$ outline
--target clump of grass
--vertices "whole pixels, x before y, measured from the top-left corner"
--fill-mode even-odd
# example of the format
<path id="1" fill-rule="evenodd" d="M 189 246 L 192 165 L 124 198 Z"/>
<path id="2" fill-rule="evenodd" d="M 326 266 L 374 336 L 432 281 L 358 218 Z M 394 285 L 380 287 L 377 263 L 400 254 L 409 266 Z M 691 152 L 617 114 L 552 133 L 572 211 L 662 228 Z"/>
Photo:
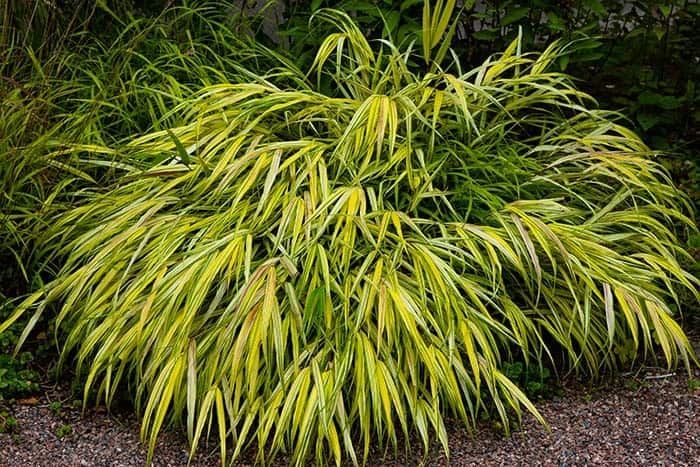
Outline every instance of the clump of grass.
<path id="1" fill-rule="evenodd" d="M 545 423 L 526 395 L 504 372 L 503 363 L 516 353 L 524 362 L 592 375 L 630 363 L 638 353 L 660 347 L 669 366 L 693 361 L 692 349 L 669 309 L 681 288 L 695 292 L 699 281 L 680 267 L 677 259 L 686 256 L 669 225 L 695 226 L 683 213 L 686 204 L 638 137 L 617 123 L 618 115 L 596 109 L 594 100 L 574 87 L 567 76 L 549 69 L 566 47 L 555 43 L 539 56 L 521 52 L 519 41 L 473 70 L 463 71 L 455 60 L 446 70 L 438 66 L 448 50 L 438 40 L 447 30 L 452 1 L 433 11 L 427 1 L 422 51 L 429 71 L 418 73 L 407 65 L 414 55 L 385 41 L 374 50 L 346 14 L 323 10 L 316 15 L 339 29 L 322 43 L 312 69 L 303 74 L 285 59 L 261 48 L 249 48 L 226 83 L 205 82 L 193 98 L 183 95 L 164 121 L 154 108 L 151 132 L 119 146 L 129 164 L 119 164 L 109 189 L 83 189 L 75 206 L 56 216 L 42 241 L 67 259 L 55 279 L 26 299 L 0 331 L 31 309 L 30 326 L 50 305 L 59 308 L 57 323 L 66 331 L 62 359 L 75 355 L 78 374 L 86 373 L 85 397 L 96 387 L 107 403 L 127 384 L 143 419 L 142 432 L 151 450 L 164 423 L 184 426 L 194 451 L 206 427 L 217 426 L 223 460 L 232 442 L 234 458 L 255 441 L 260 462 L 285 451 L 297 465 L 309 459 L 366 461 L 371 440 L 397 448 L 398 435 L 416 433 L 427 448 L 434 437 L 448 450 L 444 415 L 455 416 L 470 429 L 485 410 L 495 412 L 505 432 L 525 408 Z M 267 75 L 245 68 L 258 59 L 272 65 Z"/>

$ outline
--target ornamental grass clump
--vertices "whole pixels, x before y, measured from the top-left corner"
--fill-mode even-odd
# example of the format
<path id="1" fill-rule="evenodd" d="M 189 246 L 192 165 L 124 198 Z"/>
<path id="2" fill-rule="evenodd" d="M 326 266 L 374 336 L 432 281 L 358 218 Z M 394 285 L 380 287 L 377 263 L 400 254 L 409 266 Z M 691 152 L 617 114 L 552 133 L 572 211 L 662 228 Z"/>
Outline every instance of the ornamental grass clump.
<path id="1" fill-rule="evenodd" d="M 58 307 L 58 323 L 65 332 L 63 351 L 86 375 L 85 394 L 95 387 L 108 404 L 121 387 L 128 387 L 143 421 L 142 430 L 152 452 L 161 427 L 174 424 L 187 430 L 193 453 L 203 435 L 218 431 L 222 459 L 256 445 L 260 462 L 281 454 L 297 465 L 308 460 L 363 463 L 373 442 L 396 448 L 399 435 L 417 435 L 426 449 L 435 437 L 448 451 L 445 417 L 460 419 L 469 430 L 484 410 L 494 414 L 506 426 L 525 409 L 544 421 L 522 391 L 501 372 L 503 362 L 514 356 L 529 363 L 593 376 L 629 363 L 638 353 L 661 349 L 668 366 L 694 361 L 689 343 L 669 309 L 681 287 L 695 292 L 699 282 L 677 264 L 685 253 L 670 226 L 692 227 L 684 201 L 638 137 L 617 123 L 618 115 L 595 109 L 595 102 L 549 65 L 567 49 L 557 43 L 538 55 L 521 53 L 519 41 L 471 71 L 461 71 L 456 60 L 446 71 L 437 66 L 447 51 L 429 32 L 422 37 L 427 71 L 418 74 L 410 63 L 415 54 L 383 41 L 373 49 L 347 15 L 321 10 L 316 18 L 334 23 L 340 31 L 325 39 L 307 75 L 281 60 L 269 75 L 248 74 L 248 81 L 209 85 L 174 109 L 186 124 L 137 137 L 123 150 L 132 158 L 161 161 L 146 170 L 128 170 L 108 192 L 83 191 L 83 202 L 57 217 L 46 239 L 68 258 L 56 278 L 24 302 L 15 315 Z M 444 32 L 448 7 L 423 19 Z"/>

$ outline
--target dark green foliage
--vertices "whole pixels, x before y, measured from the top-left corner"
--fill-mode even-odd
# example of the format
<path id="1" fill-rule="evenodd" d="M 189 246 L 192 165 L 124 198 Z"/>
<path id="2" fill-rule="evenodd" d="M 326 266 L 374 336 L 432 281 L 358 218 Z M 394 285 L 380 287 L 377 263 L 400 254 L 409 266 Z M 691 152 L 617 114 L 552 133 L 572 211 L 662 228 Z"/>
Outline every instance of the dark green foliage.
<path id="1" fill-rule="evenodd" d="M 696 378 L 689 378 L 687 382 L 688 389 L 691 393 L 699 390 L 700 388 L 700 379 Z"/>
<path id="2" fill-rule="evenodd" d="M 51 412 L 54 416 L 61 416 L 62 414 L 62 406 L 61 402 L 57 401 L 55 401 L 50 403 L 49 408 Z"/>
<path id="3" fill-rule="evenodd" d="M 0 433 L 12 433 L 16 432 L 18 428 L 18 424 L 16 419 L 4 408 L 0 407 Z"/>
<path id="4" fill-rule="evenodd" d="M 39 389 L 38 381 L 40 380 L 40 376 L 37 372 L 26 367 L 27 359 L 31 359 L 31 354 L 24 352 L 18 360 L 8 355 L 0 354 L 0 400 L 27 396 L 36 393 Z"/>
<path id="5" fill-rule="evenodd" d="M 633 377 L 625 381 L 625 388 L 630 391 L 635 392 L 642 390 L 648 389 L 650 386 L 649 382 L 642 378 Z"/>
<path id="6" fill-rule="evenodd" d="M 12 351 L 26 322 L 20 322 L 12 326 L 7 330 L 0 334 L 0 400 L 5 400 L 20 397 L 25 397 L 37 392 L 39 389 L 40 374 L 32 368 L 31 364 L 34 359 L 33 354 L 25 351 L 16 356 L 12 356 Z M 7 315 L 0 307 L 0 321 L 6 319 Z"/>
<path id="7" fill-rule="evenodd" d="M 508 362 L 503 365 L 503 372 L 509 379 L 518 384 L 531 399 L 536 399 L 550 396 L 556 389 L 554 379 L 549 368 L 542 366 L 532 365 L 534 364 L 527 365 L 520 361 Z"/>
<path id="8" fill-rule="evenodd" d="M 70 436 L 72 433 L 72 426 L 68 424 L 64 424 L 60 426 L 55 430 L 55 435 L 60 438 L 64 438 Z"/>

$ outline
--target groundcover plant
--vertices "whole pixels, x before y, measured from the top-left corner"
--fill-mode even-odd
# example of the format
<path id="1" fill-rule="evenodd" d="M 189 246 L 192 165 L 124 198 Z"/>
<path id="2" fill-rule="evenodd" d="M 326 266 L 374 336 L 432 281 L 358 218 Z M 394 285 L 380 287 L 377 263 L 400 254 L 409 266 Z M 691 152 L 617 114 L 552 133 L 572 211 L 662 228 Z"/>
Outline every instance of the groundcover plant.
<path id="1" fill-rule="evenodd" d="M 44 239 L 68 258 L 54 280 L 28 298 L 1 329 L 25 313 L 34 313 L 26 332 L 44 311 L 56 306 L 65 338 L 63 352 L 86 376 L 85 394 L 95 387 L 108 403 L 121 387 L 127 387 L 143 420 L 142 432 L 151 450 L 164 423 L 185 427 L 194 451 L 203 435 L 217 432 L 223 460 L 257 444 L 259 461 L 268 462 L 282 453 L 290 462 L 366 461 L 371 443 L 396 447 L 398 435 L 417 435 L 426 448 L 436 438 L 447 451 L 445 417 L 461 420 L 469 430 L 483 411 L 491 413 L 506 425 L 525 408 L 544 423 L 531 402 L 498 368 L 509 357 L 592 375 L 630 363 L 639 350 L 661 349 L 669 366 L 693 363 L 691 347 L 669 309 L 681 287 L 696 291 L 697 281 L 676 262 L 684 254 L 671 226 L 693 227 L 682 198 L 652 158 L 653 153 L 611 113 L 596 109 L 594 100 L 576 89 L 565 75 L 550 70 L 550 63 L 568 51 L 555 43 L 539 56 L 522 53 L 519 41 L 472 70 L 464 71 L 439 40 L 449 28 L 449 3 L 424 14 L 423 56 L 385 41 L 369 44 L 347 15 L 321 10 L 314 20 L 331 22 L 339 29 L 322 43 L 311 71 L 305 75 L 277 56 L 269 75 L 246 74 L 248 81 L 207 86 L 173 110 L 186 124 L 135 138 L 122 152 L 136 159 L 161 161 L 146 170 L 128 170 L 109 191 L 82 191 L 75 206 L 58 216 Z M 423 58 L 423 73 L 411 62 Z"/>

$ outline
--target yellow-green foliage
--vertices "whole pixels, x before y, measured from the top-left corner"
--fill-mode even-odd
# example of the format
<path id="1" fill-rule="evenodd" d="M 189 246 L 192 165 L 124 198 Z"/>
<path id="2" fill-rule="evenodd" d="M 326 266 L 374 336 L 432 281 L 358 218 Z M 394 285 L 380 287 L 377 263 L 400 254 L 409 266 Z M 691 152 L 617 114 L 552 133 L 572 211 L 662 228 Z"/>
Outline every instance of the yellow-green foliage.
<path id="1" fill-rule="evenodd" d="M 406 65 L 411 55 L 383 42 L 373 49 L 347 16 L 323 10 L 318 19 L 334 22 L 340 30 L 323 43 L 307 76 L 282 62 L 266 76 L 247 74 L 249 81 L 208 85 L 173 111 L 187 124 L 136 138 L 123 151 L 140 160 L 168 158 L 146 171 L 129 170 L 113 190 L 82 194 L 88 200 L 59 216 L 45 239 L 68 257 L 58 277 L 23 303 L 13 319 L 33 308 L 38 317 L 50 303 L 60 307 L 58 321 L 67 333 L 63 356 L 76 354 L 78 367 L 87 369 L 86 393 L 96 386 L 109 403 L 120 385 L 128 384 L 143 420 L 142 431 L 152 448 L 164 423 L 185 426 L 193 448 L 212 425 L 218 427 L 222 458 L 232 445 L 234 458 L 254 441 L 263 462 L 284 451 L 294 463 L 348 459 L 361 464 L 374 440 L 395 445 L 400 433 L 416 433 L 426 446 L 435 436 L 447 450 L 444 415 L 457 416 L 469 429 L 485 407 L 496 411 L 507 428 L 510 409 L 519 416 L 523 407 L 544 422 L 528 399 L 500 370 L 503 359 L 513 350 L 545 362 L 555 350 L 564 355 L 563 368 L 592 374 L 627 362 L 629 348 L 649 350 L 658 343 L 669 365 L 689 361 L 690 344 L 669 311 L 678 287 L 694 290 L 698 281 L 681 269 L 676 259 L 684 254 L 669 224 L 693 224 L 681 213 L 683 201 L 640 140 L 571 84 L 567 76 L 548 69 L 563 47 L 555 44 L 540 55 L 522 54 L 517 40 L 503 53 L 464 73 L 456 63 L 417 76 Z M 330 81 L 331 95 L 319 91 Z"/>

